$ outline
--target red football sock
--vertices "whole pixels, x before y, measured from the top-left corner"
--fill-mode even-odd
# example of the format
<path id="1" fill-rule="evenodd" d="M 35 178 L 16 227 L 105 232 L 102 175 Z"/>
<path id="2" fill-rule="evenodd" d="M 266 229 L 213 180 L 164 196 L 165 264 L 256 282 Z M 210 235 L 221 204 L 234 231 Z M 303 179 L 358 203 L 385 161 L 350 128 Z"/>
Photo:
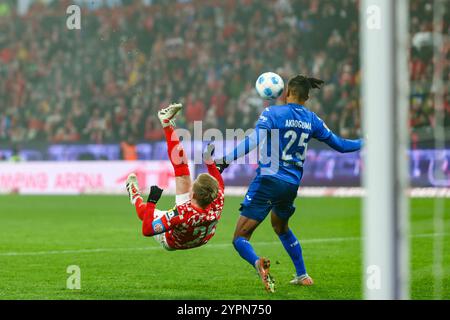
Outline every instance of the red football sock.
<path id="1" fill-rule="evenodd" d="M 188 165 L 188 161 L 183 148 L 180 143 L 179 139 L 172 126 L 168 126 L 164 128 L 164 130 L 167 144 L 168 148 L 168 152 L 169 158 L 174 168 L 175 176 L 186 176 L 190 175 L 189 167 Z"/>

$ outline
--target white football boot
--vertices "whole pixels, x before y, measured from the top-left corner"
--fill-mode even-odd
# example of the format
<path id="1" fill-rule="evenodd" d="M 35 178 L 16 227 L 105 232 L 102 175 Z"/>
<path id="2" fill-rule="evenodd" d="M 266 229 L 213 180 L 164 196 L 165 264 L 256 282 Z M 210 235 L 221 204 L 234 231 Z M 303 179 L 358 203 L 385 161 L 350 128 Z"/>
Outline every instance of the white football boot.
<path id="1" fill-rule="evenodd" d="M 126 184 L 126 188 L 128 192 L 130 201 L 132 205 L 135 205 L 135 203 L 138 198 L 142 198 L 140 193 L 138 184 L 137 177 L 134 173 L 132 173 L 127 177 Z"/>
<path id="2" fill-rule="evenodd" d="M 182 108 L 182 104 L 177 103 L 179 104 L 172 104 L 167 107 L 168 108 L 161 109 L 158 113 L 158 117 L 163 127 L 164 128 L 168 126 L 175 126 L 175 124 L 174 119 L 176 115 Z"/>
<path id="3" fill-rule="evenodd" d="M 300 276 L 295 276 L 293 280 L 290 281 L 290 284 L 296 285 L 307 286 L 312 286 L 314 283 L 313 279 L 307 274 Z"/>

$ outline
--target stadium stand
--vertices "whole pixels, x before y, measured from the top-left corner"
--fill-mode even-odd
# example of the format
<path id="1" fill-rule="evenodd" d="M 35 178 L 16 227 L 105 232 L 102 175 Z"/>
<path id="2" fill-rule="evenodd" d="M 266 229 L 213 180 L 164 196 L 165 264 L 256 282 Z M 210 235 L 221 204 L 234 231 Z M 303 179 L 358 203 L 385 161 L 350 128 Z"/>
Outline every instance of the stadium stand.
<path id="1" fill-rule="evenodd" d="M 97 8 L 84 8 L 81 31 L 70 31 L 65 26 L 67 1 L 33 4 L 24 15 L 17 15 L 13 0 L 4 2 L 0 8 L 0 140 L 3 144 L 33 143 L 116 143 L 130 139 L 142 142 L 160 140 L 163 135 L 154 113 L 162 106 L 172 101 L 182 101 L 185 105 L 184 119 L 177 125 L 190 128 L 195 120 L 204 120 L 204 127 L 251 129 L 264 104 L 256 94 L 253 87 L 257 75 L 268 70 L 276 71 L 285 77 L 301 72 L 325 79 L 327 84 L 321 92 L 316 93 L 310 104 L 311 109 L 320 114 L 331 128 L 344 137 L 360 136 L 360 70 L 358 54 L 358 0 L 328 1 L 323 0 L 271 1 L 238 0 L 226 1 L 116 1 Z M 432 140 L 433 116 L 433 89 L 431 85 L 433 65 L 427 62 L 432 60 L 432 11 L 425 0 L 411 0 L 411 134 L 415 143 Z M 443 71 L 447 87 L 445 95 L 446 123 L 450 123 L 450 99 L 448 81 L 450 64 L 448 59 Z M 448 35 L 450 18 L 446 18 L 445 29 Z M 117 10 L 118 5 L 125 5 L 127 10 Z M 449 58 L 450 48 L 448 44 L 445 49 Z"/>

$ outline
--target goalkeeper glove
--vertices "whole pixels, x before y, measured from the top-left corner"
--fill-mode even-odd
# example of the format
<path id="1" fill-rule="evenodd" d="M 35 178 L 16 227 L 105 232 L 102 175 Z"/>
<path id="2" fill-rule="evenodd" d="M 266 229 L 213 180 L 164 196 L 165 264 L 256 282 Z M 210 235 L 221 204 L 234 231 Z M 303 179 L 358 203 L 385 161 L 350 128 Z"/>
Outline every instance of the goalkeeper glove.
<path id="1" fill-rule="evenodd" d="M 163 189 L 159 188 L 159 187 L 155 185 L 150 188 L 150 191 L 147 202 L 150 202 L 156 204 L 159 200 L 163 192 Z"/>
<path id="2" fill-rule="evenodd" d="M 206 164 L 210 164 L 214 163 L 213 157 L 215 150 L 215 146 L 213 143 L 209 143 L 206 147 L 203 152 L 203 157 L 204 161 Z"/>
<path id="3" fill-rule="evenodd" d="M 219 163 L 215 162 L 212 158 L 214 154 L 215 150 L 215 148 L 214 144 L 210 143 L 211 144 L 208 144 L 203 153 L 203 158 L 205 162 L 205 163 L 209 164 L 210 163 L 214 163 L 219 172 L 221 173 L 230 165 L 225 162 L 225 158 L 226 157 L 222 158 L 221 163 Z"/>

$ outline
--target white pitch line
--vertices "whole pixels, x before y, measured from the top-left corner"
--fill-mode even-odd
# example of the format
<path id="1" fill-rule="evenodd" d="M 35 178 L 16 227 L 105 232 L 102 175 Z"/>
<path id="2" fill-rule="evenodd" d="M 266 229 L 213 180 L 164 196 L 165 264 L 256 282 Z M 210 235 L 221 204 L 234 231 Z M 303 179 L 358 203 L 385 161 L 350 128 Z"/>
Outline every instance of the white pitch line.
<path id="1" fill-rule="evenodd" d="M 148 247 L 132 247 L 128 248 L 124 247 L 120 248 L 99 248 L 89 249 L 67 250 L 38 251 L 26 252 L 0 252 L 0 256 L 29 256 L 50 255 L 69 254 L 92 253 L 99 253 L 123 251 L 147 251 L 162 250 L 161 246 L 150 246 Z M 306 239 L 300 240 L 301 244 L 314 243 L 342 242 L 363 240 L 361 237 L 336 237 L 334 238 L 328 238 Z M 424 238 L 446 236 L 450 235 L 450 234 L 445 234 L 423 233 L 410 236 L 413 238 Z M 227 248 L 232 246 L 231 242 L 227 243 L 209 244 L 201 248 L 217 249 L 220 248 Z M 254 246 L 267 246 L 279 244 L 279 241 L 272 241 L 268 242 L 254 242 Z"/>

